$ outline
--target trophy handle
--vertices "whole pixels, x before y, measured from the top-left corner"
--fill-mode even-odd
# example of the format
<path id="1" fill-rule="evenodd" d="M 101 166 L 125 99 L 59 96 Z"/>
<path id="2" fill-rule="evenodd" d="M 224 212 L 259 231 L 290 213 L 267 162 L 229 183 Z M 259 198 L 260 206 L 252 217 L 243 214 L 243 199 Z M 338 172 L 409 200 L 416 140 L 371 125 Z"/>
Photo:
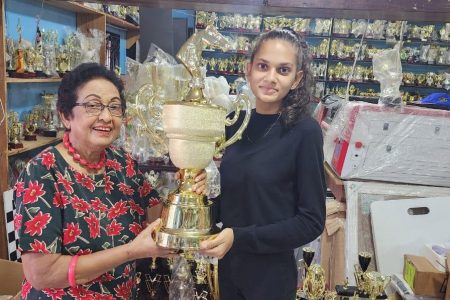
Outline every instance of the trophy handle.
<path id="1" fill-rule="evenodd" d="M 226 141 L 223 139 L 218 141 L 218 146 L 215 151 L 215 156 L 220 156 L 220 154 L 224 149 L 238 140 L 241 139 L 243 132 L 247 126 L 250 119 L 251 113 L 251 104 L 250 100 L 248 96 L 244 94 L 239 94 L 236 99 L 235 104 L 235 113 L 233 118 L 231 119 L 227 117 L 225 121 L 225 126 L 230 126 L 234 124 L 238 120 L 241 109 L 245 109 L 246 113 L 243 121 L 240 127 L 232 137 Z"/>

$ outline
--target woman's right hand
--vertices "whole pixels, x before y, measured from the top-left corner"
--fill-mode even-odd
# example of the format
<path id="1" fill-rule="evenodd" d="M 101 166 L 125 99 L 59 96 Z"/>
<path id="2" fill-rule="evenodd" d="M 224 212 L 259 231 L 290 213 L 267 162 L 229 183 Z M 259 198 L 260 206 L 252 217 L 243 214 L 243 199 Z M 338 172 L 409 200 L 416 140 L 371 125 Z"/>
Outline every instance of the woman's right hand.
<path id="1" fill-rule="evenodd" d="M 172 249 L 163 248 L 157 245 L 154 237 L 157 233 L 161 225 L 161 219 L 159 218 L 150 224 L 144 229 L 140 232 L 132 242 L 128 244 L 129 246 L 130 259 L 136 259 L 150 257 L 172 257 L 176 256 L 176 250 Z"/>

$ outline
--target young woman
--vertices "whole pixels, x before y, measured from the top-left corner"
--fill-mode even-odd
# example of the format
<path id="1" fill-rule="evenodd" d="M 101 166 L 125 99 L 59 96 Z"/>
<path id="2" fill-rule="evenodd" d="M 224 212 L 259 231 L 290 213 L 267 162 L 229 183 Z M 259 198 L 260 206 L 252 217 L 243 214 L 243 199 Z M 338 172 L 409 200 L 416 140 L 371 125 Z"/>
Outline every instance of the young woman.
<path id="1" fill-rule="evenodd" d="M 326 187 L 323 164 L 323 141 L 320 127 L 307 111 L 311 96 L 310 91 L 312 79 L 309 69 L 310 62 L 305 42 L 290 29 L 278 29 L 262 34 L 257 41 L 247 67 L 247 80 L 256 98 L 256 107 L 241 140 L 226 149 L 220 168 L 221 176 L 221 195 L 217 202 L 219 221 L 223 223 L 223 231 L 213 240 L 202 242 L 201 253 L 205 255 L 219 257 L 219 284 L 221 300 L 254 299 L 274 300 L 295 299 L 297 279 L 297 270 L 293 250 L 312 241 L 322 233 L 324 227 Z M 226 133 L 230 136 L 238 128 L 238 124 Z"/>

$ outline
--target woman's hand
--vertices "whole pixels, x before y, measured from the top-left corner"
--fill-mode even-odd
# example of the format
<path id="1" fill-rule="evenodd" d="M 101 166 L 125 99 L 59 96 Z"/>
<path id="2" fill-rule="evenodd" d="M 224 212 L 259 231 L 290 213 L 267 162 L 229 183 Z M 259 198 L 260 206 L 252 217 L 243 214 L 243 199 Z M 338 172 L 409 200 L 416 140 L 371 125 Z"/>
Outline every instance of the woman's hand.
<path id="1" fill-rule="evenodd" d="M 215 238 L 211 240 L 202 241 L 200 244 L 200 249 L 199 253 L 203 255 L 208 256 L 216 257 L 220 259 L 223 258 L 233 245 L 234 239 L 234 234 L 232 228 L 227 228 L 220 232 Z"/>
<path id="2" fill-rule="evenodd" d="M 174 257 L 177 252 L 173 249 L 169 249 L 163 248 L 157 245 L 154 238 L 159 230 L 161 223 L 161 219 L 157 219 L 146 227 L 129 245 L 129 251 L 130 259 L 136 259 L 150 257 Z"/>
<path id="3" fill-rule="evenodd" d="M 205 170 L 203 169 L 196 175 L 195 180 L 196 183 L 192 186 L 192 189 L 195 193 L 200 194 L 205 194 L 206 190 L 206 184 L 207 174 Z M 176 179 L 180 179 L 181 177 L 181 170 L 177 171 L 175 175 Z"/>

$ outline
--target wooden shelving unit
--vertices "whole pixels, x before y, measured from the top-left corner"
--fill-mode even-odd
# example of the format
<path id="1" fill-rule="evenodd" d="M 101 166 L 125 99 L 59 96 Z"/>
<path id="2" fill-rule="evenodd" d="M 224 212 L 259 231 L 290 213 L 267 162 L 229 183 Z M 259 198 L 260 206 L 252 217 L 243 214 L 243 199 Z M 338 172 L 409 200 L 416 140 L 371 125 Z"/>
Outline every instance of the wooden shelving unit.
<path id="1" fill-rule="evenodd" d="M 54 83 L 61 82 L 61 78 L 6 78 L 6 83 Z"/>
<path id="2" fill-rule="evenodd" d="M 0 104 L 4 110 L 0 109 L 0 150 L 0 258 L 6 259 L 8 257 L 7 248 L 3 192 L 9 189 L 8 182 L 8 159 L 16 155 L 35 149 L 41 148 L 53 143 L 60 141 L 63 133 L 59 133 L 57 137 L 42 137 L 38 136 L 37 141 L 22 141 L 24 147 L 19 149 L 8 150 L 7 119 L 3 120 L 3 112 L 7 112 L 8 108 L 7 91 L 8 87 L 13 84 L 22 84 L 26 90 L 26 83 L 57 83 L 61 82 L 61 78 L 10 78 L 2 75 L 6 73 L 5 58 L 5 19 L 5 4 L 6 0 L 0 0 L 0 25 L 2 29 L 0 32 L 0 75 Z M 101 12 L 77 2 L 72 1 L 50 0 L 42 0 L 42 10 L 52 7 L 75 13 L 77 30 L 89 36 L 93 28 L 106 33 L 106 28 L 108 24 L 126 31 L 126 40 L 127 48 L 131 47 L 139 38 L 139 27 L 119 18 Z M 100 50 L 100 63 L 106 63 L 106 39 L 102 44 Z"/>
<path id="3" fill-rule="evenodd" d="M 35 141 L 21 141 L 24 147 L 23 148 L 8 150 L 8 157 L 10 157 L 20 153 L 22 153 L 36 149 L 56 142 L 61 141 L 63 136 L 63 131 L 59 132 L 58 133 L 56 137 L 49 137 L 37 136 L 37 140 Z"/>

